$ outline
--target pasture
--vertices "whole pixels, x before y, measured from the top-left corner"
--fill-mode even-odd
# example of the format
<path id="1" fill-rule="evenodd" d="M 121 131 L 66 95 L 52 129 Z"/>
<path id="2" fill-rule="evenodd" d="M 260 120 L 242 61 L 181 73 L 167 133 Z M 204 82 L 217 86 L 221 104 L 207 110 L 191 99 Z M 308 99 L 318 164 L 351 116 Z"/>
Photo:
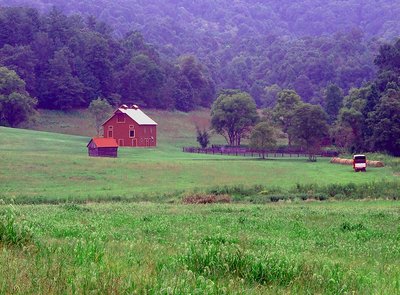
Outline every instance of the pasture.
<path id="1" fill-rule="evenodd" d="M 12 207 L 0 206 L 0 264 L 3 272 L 0 278 L 0 292 L 15 294 L 245 294 L 398 294 L 400 290 L 400 204 L 393 201 L 345 201 L 346 202 L 285 203 L 262 205 L 216 205 L 204 206 L 134 203 L 91 204 L 85 205 L 28 205 Z"/>
<path id="2" fill-rule="evenodd" d="M 390 164 L 384 168 L 369 168 L 367 173 L 354 173 L 351 166 L 332 165 L 326 157 L 310 164 L 305 158 L 281 158 L 264 160 L 240 157 L 182 153 L 181 146 L 195 145 L 195 125 L 208 126 L 208 113 L 204 111 L 189 114 L 154 111 L 151 115 L 159 124 L 159 146 L 155 149 L 137 149 L 121 148 L 117 159 L 87 157 L 86 143 L 95 132 L 85 111 L 64 113 L 45 111 L 32 128 L 37 130 L 0 128 L 0 265 L 2 272 L 0 283 L 0 294 L 286 294 L 396 294 L 400 292 L 400 205 L 396 200 L 400 199 L 399 160 L 381 155 L 370 155 Z M 229 195 L 232 204 L 183 205 L 183 197 L 205 195 Z M 222 137 L 214 136 L 213 143 L 223 143 Z"/>
<path id="3" fill-rule="evenodd" d="M 237 157 L 204 155 L 183 153 L 180 148 L 165 140 L 160 139 L 160 146 L 155 149 L 140 149 L 120 148 L 118 159 L 88 158 L 86 146 L 89 138 L 85 137 L 18 129 L 0 128 L 0 162 L 2 168 L 0 174 L 0 199 L 7 201 L 12 200 L 28 202 L 37 200 L 62 201 L 120 199 L 166 201 L 165 195 L 173 196 L 183 192 L 202 191 L 222 186 L 241 186 L 246 187 L 258 185 L 267 189 L 278 188 L 289 190 L 297 185 L 356 184 L 376 182 L 391 182 L 397 180 L 391 168 L 370 168 L 367 173 L 354 173 L 350 166 L 331 165 L 328 158 L 322 158 L 316 163 L 309 163 L 303 158 L 281 158 L 265 160 Z M 162 134 L 164 138 L 173 136 Z M 189 142 L 190 136 L 183 140 Z"/>

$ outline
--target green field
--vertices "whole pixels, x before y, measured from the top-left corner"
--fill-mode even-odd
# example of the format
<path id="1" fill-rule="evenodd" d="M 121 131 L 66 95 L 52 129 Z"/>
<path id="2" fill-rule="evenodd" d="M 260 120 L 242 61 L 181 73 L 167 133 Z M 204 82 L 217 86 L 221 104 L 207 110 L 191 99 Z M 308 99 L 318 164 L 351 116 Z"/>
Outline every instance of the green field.
<path id="1" fill-rule="evenodd" d="M 266 205 L 219 205 L 197 206 L 139 203 L 135 204 L 43 205 L 19 206 L 13 209 L 1 207 L 0 242 L 0 263 L 3 273 L 0 277 L 0 293 L 25 294 L 255 294 L 400 294 L 400 203 L 391 201 L 379 201 L 361 202 L 347 201 L 342 202 L 274 204 Z"/>
<path id="2" fill-rule="evenodd" d="M 157 199 L 162 195 L 185 191 L 202 190 L 219 186 L 245 185 L 243 186 L 261 185 L 267 188 L 279 187 L 289 189 L 297 184 L 314 184 L 325 185 L 334 183 L 341 184 L 352 183 L 356 184 L 397 180 L 391 168 L 370 168 L 367 173 L 354 173 L 350 166 L 331 165 L 326 157 L 315 163 L 310 163 L 303 159 L 278 158 L 264 161 L 256 158 L 231 157 L 191 154 L 183 153 L 180 148 L 167 141 L 161 141 L 157 149 L 142 149 L 120 148 L 118 159 L 88 158 L 86 144 L 90 138 L 84 137 L 17 129 L 0 128 L 0 142 L 1 166 L 0 179 L 1 185 L 0 196 L 3 200 L 16 199 L 80 200 L 112 197 L 134 199 L 143 197 Z"/>
<path id="3" fill-rule="evenodd" d="M 388 165 L 384 168 L 369 168 L 367 173 L 353 173 L 351 166 L 331 165 L 328 159 L 320 159 L 315 163 L 308 163 L 305 158 L 280 158 L 263 160 L 250 158 L 189 154 L 181 152 L 182 146 L 195 144 L 195 125 L 208 126 L 208 111 L 201 111 L 191 114 L 151 111 L 151 115 L 159 122 L 159 146 L 155 149 L 138 149 L 120 148 L 118 159 L 88 158 L 86 145 L 94 129 L 86 112 L 80 111 L 69 113 L 42 111 L 39 119 L 31 128 L 36 130 L 0 128 L 0 268 L 0 294 L 295 294 L 400 294 L 400 204 L 396 200 L 400 199 L 399 160 L 381 155 L 370 155 L 384 160 Z M 183 198 L 190 196 L 217 196 L 228 196 L 232 204 L 183 205 Z M 223 143 L 222 138 L 214 135 L 212 143 Z"/>

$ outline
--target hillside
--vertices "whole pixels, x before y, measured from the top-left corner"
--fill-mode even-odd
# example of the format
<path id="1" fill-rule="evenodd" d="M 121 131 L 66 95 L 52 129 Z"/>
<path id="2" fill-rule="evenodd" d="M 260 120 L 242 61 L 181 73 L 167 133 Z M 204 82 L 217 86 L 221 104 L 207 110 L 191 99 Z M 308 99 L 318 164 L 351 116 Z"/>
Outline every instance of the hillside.
<path id="1" fill-rule="evenodd" d="M 161 45 L 180 46 L 184 48 L 189 45 L 192 40 L 200 40 L 211 37 L 228 35 L 230 37 L 250 32 L 256 35 L 266 34 L 270 33 L 294 37 L 328 35 L 356 28 L 361 29 L 367 36 L 376 36 L 388 39 L 398 36 L 400 32 L 399 19 L 400 8 L 396 0 L 361 1 L 357 0 L 333 1 L 316 0 L 306 1 L 293 1 L 289 0 L 279 1 L 268 0 L 264 1 L 240 0 L 233 3 L 227 0 L 219 1 L 206 0 L 199 2 L 187 0 L 171 1 L 156 0 L 152 1 L 128 0 L 113 1 L 103 0 L 94 2 L 79 0 L 66 1 L 58 0 L 43 1 L 21 0 L 1 0 L 0 4 L 5 5 L 21 6 L 28 5 L 48 12 L 54 5 L 70 15 L 75 13 L 94 16 L 113 25 L 121 35 L 132 29 L 138 29 L 144 32 L 152 41 Z M 187 41 L 183 44 L 172 42 L 180 40 L 179 35 L 183 36 Z"/>
<path id="2" fill-rule="evenodd" d="M 207 107 L 215 97 L 215 89 L 238 88 L 251 93 L 259 106 L 270 106 L 276 102 L 267 89 L 273 85 L 283 88 L 293 88 L 308 102 L 323 104 L 324 91 L 329 83 L 335 83 L 346 92 L 352 87 L 359 87 L 365 82 L 374 78 L 377 70 L 373 62 L 380 44 L 385 41 L 391 41 L 400 35 L 400 27 L 398 18 L 399 8 L 396 1 L 364 1 L 362 5 L 356 0 L 326 2 L 321 0 L 305 1 L 235 1 L 234 6 L 228 1 L 203 1 L 199 3 L 191 1 L 100 1 L 95 4 L 83 1 L 0 1 L 5 5 L 23 5 L 35 7 L 47 14 L 53 6 L 73 17 L 72 22 L 78 24 L 86 22 L 89 28 L 96 27 L 97 32 L 110 33 L 118 39 L 126 39 L 135 30 L 144 35 L 144 40 L 155 46 L 143 52 L 135 48 L 134 55 L 145 53 L 150 60 L 136 59 L 112 60 L 113 53 L 103 45 L 98 45 L 110 61 L 103 61 L 107 71 L 116 71 L 105 80 L 116 79 L 115 83 L 105 83 L 100 90 L 92 86 L 105 77 L 98 77 L 97 71 L 91 70 L 96 81 L 84 77 L 81 69 L 74 69 L 83 84 L 94 89 L 84 95 L 91 99 L 100 92 L 104 96 L 114 93 L 139 97 L 151 107 L 166 108 L 172 103 L 168 99 L 173 94 L 190 102 L 182 107 L 182 102 L 176 103 L 179 110 L 190 110 L 199 105 Z M 171 72 L 172 67 L 154 58 L 155 52 L 177 66 L 191 54 L 199 59 L 201 64 L 189 63 L 191 69 L 179 73 Z M 39 28 L 49 28 L 63 31 L 61 39 L 77 28 L 58 28 L 71 21 L 51 18 L 49 22 Z M 63 40 L 64 46 L 76 49 L 76 39 L 87 38 L 86 36 Z M 92 18 L 78 20 L 74 13 L 85 17 L 94 16 L 107 24 L 99 24 Z M 149 86 L 149 77 L 156 81 L 153 92 L 142 91 Z M 71 60 L 72 68 L 86 59 L 87 55 Z M 137 80 L 134 87 L 128 88 L 127 78 Z M 171 79 L 179 94 L 165 86 L 171 84 Z M 197 87 L 190 96 L 186 93 Z M 54 33 L 45 31 L 50 37 Z M 30 26 L 35 20 L 23 26 Z M 111 62 L 113 69 L 107 68 Z M 148 71 L 143 71 L 143 66 L 147 67 Z M 114 90 L 109 84 L 117 86 Z M 0 20 L 6 25 L 7 20 Z"/>

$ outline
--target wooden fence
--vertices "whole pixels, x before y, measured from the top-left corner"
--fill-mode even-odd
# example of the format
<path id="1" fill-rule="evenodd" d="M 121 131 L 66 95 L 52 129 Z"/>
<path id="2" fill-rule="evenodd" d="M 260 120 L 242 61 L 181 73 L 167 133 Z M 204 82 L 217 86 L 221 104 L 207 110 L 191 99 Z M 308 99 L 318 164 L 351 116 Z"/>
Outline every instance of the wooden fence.
<path id="1" fill-rule="evenodd" d="M 192 153 L 204 154 L 221 155 L 238 156 L 249 157 L 266 157 L 290 157 L 288 158 L 297 157 L 308 157 L 309 155 L 305 151 L 297 150 L 287 150 L 263 151 L 240 147 L 212 147 L 208 148 L 188 147 L 183 147 L 183 152 Z M 337 157 L 339 152 L 332 151 L 320 151 L 315 154 L 316 157 Z"/>

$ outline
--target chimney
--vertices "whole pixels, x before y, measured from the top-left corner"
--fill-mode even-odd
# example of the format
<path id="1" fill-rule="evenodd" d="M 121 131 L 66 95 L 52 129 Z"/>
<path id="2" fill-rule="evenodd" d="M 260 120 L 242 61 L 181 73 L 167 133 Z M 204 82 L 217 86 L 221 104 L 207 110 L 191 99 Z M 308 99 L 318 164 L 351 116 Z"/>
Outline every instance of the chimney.
<path id="1" fill-rule="evenodd" d="M 125 104 L 121 105 L 119 108 L 127 110 L 125 109 L 128 109 L 128 106 Z"/>
<path id="2" fill-rule="evenodd" d="M 130 107 L 133 109 L 137 110 L 140 108 L 136 105 L 134 104 Z"/>

